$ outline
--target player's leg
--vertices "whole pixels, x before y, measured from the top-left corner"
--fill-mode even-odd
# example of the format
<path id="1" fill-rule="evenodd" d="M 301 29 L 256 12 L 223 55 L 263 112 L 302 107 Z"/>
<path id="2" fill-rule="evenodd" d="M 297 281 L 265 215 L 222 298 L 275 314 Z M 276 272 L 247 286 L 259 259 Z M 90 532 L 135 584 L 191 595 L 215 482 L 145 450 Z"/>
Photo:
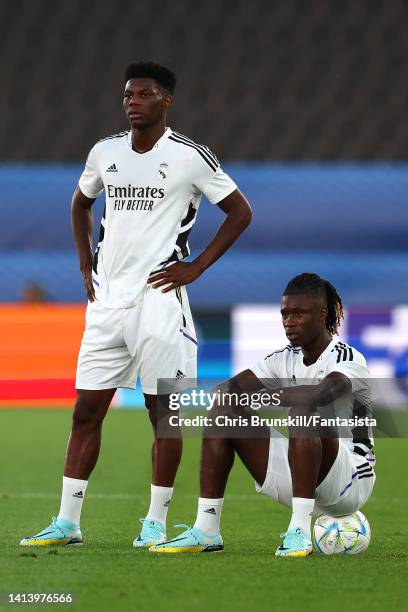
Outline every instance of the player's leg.
<path id="1" fill-rule="evenodd" d="M 225 490 L 229 474 L 233 465 L 235 453 L 237 453 L 252 476 L 259 482 L 264 482 L 267 473 L 269 446 L 269 429 L 265 427 L 246 427 L 238 429 L 232 428 L 228 433 L 216 427 L 212 426 L 205 429 L 203 436 L 200 469 L 200 495 L 196 520 L 193 527 L 188 529 L 177 537 L 163 544 L 150 548 L 151 552 L 167 553 L 204 552 L 221 552 L 224 547 L 222 538 L 220 534 L 220 522 Z M 210 413 L 210 417 L 214 420 L 217 413 L 217 408 Z M 246 414 L 242 410 L 242 416 Z"/>
<path id="2" fill-rule="evenodd" d="M 225 490 L 229 474 L 233 464 L 236 452 L 249 472 L 257 482 L 263 482 L 267 471 L 269 447 L 269 430 L 265 427 L 255 427 L 247 426 L 227 433 L 230 437 L 223 437 L 223 432 L 219 435 L 213 435 L 210 431 L 203 438 L 200 468 L 200 495 L 195 526 L 207 534 L 214 535 L 220 532 L 220 522 Z"/>
<path id="3" fill-rule="evenodd" d="M 175 415 L 175 412 L 169 409 L 169 401 L 168 396 L 161 396 L 144 394 L 146 406 L 153 431 L 152 456 L 152 483 L 157 486 L 166 488 L 173 487 L 176 475 L 180 462 L 182 454 L 182 439 L 181 430 L 169 424 L 170 417 Z"/>
<path id="4" fill-rule="evenodd" d="M 311 535 L 311 524 L 315 502 L 317 486 L 325 479 L 337 457 L 338 449 L 338 439 L 335 432 L 327 432 L 322 435 L 322 431 L 311 426 L 307 428 L 294 426 L 289 428 L 288 456 L 292 485 L 292 514 L 284 541 L 275 553 L 279 556 L 306 556 L 312 552 Z M 311 410 L 305 408 L 290 411 L 290 416 L 297 416 L 308 417 L 314 415 Z"/>
<path id="5" fill-rule="evenodd" d="M 224 494 L 229 474 L 234 462 L 235 453 L 233 444 L 231 439 L 227 437 L 213 436 L 211 431 L 208 430 L 204 432 L 202 443 L 200 465 L 200 496 L 198 500 L 198 506 L 196 519 L 193 527 L 210 537 L 219 535 L 222 508 L 224 499 Z"/>
<path id="6" fill-rule="evenodd" d="M 144 298 L 139 327 L 140 332 L 136 340 L 137 363 L 146 404 L 153 431 L 151 496 L 150 505 L 146 515 L 142 520 L 143 524 L 142 533 L 134 540 L 134 546 L 147 546 L 153 543 L 165 540 L 167 511 L 172 497 L 174 483 L 182 452 L 182 439 L 181 430 L 168 424 L 170 417 L 175 415 L 174 410 L 170 410 L 168 396 L 161 392 L 161 385 L 180 378 L 194 379 L 196 375 L 196 362 L 197 344 L 189 310 L 187 296 L 184 288 L 164 294 L 159 291 L 149 287 Z M 191 322 L 186 330 L 187 320 Z"/>
<path id="7" fill-rule="evenodd" d="M 336 459 L 327 475 L 319 484 L 316 490 L 316 513 L 337 517 L 351 514 L 362 508 L 371 495 L 375 479 L 375 454 L 364 444 L 353 445 L 349 440 L 339 439 L 338 453 Z"/>
<path id="8" fill-rule="evenodd" d="M 173 492 L 175 479 L 182 455 L 182 437 L 180 429 L 169 425 L 169 418 L 174 415 L 174 411 L 169 411 L 169 397 L 150 394 L 144 394 L 146 406 L 153 431 L 153 440 L 151 453 L 152 467 L 152 476 L 150 490 L 150 504 L 146 516 L 140 520 L 143 529 L 133 543 L 134 547 L 145 547 L 164 542 L 166 538 L 166 527 L 167 515 Z"/>
<path id="9" fill-rule="evenodd" d="M 106 389 L 104 390 L 78 390 L 77 401 L 74 409 L 71 433 L 69 437 L 65 463 L 60 509 L 57 518 L 53 518 L 51 525 L 31 538 L 24 538 L 19 544 L 27 546 L 45 546 L 53 544 L 65 545 L 82 544 L 82 537 L 80 529 L 80 517 L 89 477 L 98 459 L 100 447 L 102 424 L 116 389 Z"/>
<path id="10" fill-rule="evenodd" d="M 288 457 L 292 478 L 293 496 L 307 499 L 314 498 L 316 488 L 324 479 L 330 470 L 337 456 L 338 448 L 338 439 L 336 435 L 329 437 L 322 437 L 315 432 L 306 432 L 301 428 L 294 427 L 290 429 L 288 452 Z"/>
<path id="11" fill-rule="evenodd" d="M 86 315 L 86 326 L 78 359 L 76 385 L 78 396 L 73 415 L 72 430 L 69 438 L 64 472 L 61 504 L 58 518 L 53 520 L 52 525 L 33 537 L 23 539 L 20 544 L 27 545 L 69 544 L 82 542 L 79 525 L 82 506 L 88 479 L 98 458 L 101 436 L 102 423 L 116 389 L 126 383 L 130 358 L 127 348 L 123 343 L 122 324 L 123 312 L 119 309 L 106 309 L 98 302 L 88 303 Z"/>
<path id="12" fill-rule="evenodd" d="M 214 437 L 204 434 L 202 442 L 200 465 L 200 492 L 201 496 L 213 499 L 223 497 L 229 474 L 234 462 L 235 453 L 232 439 L 227 437 Z"/>
<path id="13" fill-rule="evenodd" d="M 101 439 L 102 424 L 116 390 L 116 388 L 100 390 L 78 390 L 76 403 L 73 414 L 72 427 L 68 442 L 64 471 L 64 476 L 71 479 L 87 480 L 96 464 L 99 455 Z"/>

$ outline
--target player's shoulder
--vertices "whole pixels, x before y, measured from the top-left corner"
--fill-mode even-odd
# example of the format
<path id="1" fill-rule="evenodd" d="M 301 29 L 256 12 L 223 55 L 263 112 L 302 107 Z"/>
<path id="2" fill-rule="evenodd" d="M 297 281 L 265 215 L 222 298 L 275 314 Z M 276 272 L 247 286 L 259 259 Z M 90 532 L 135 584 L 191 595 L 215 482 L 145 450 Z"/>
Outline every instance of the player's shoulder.
<path id="1" fill-rule="evenodd" d="M 265 361 L 268 360 L 275 360 L 273 361 L 279 360 L 281 361 L 286 360 L 289 358 L 296 358 L 301 352 L 301 348 L 290 344 L 289 344 L 284 347 L 280 349 L 274 351 L 269 354 L 265 357 Z"/>
<path id="2" fill-rule="evenodd" d="M 345 362 L 350 362 L 363 365 L 366 365 L 366 360 L 363 354 L 354 347 L 342 341 L 336 341 L 333 345 L 331 349 L 329 354 L 331 359 L 337 364 Z"/>
<path id="3" fill-rule="evenodd" d="M 129 130 L 126 131 L 124 131 L 104 137 L 96 142 L 93 148 L 96 149 L 110 148 L 110 147 L 128 138 Z"/>
<path id="4" fill-rule="evenodd" d="M 196 142 L 190 138 L 184 135 L 174 131 L 172 131 L 168 139 L 177 146 L 182 148 L 186 148 L 191 151 L 192 155 L 196 157 L 198 160 L 202 160 L 211 168 L 215 171 L 220 165 L 216 155 L 210 150 L 208 146 Z"/>

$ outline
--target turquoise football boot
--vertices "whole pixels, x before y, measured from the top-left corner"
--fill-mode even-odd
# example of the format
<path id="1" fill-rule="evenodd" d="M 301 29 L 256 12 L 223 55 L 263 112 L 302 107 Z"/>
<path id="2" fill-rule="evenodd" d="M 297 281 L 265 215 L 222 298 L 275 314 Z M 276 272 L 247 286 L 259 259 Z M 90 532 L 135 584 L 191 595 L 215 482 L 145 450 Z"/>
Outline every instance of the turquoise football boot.
<path id="1" fill-rule="evenodd" d="M 63 545 L 83 545 L 83 540 L 79 525 L 66 520 L 53 517 L 51 525 L 32 537 L 23 538 L 20 542 L 20 546 L 40 546 Z"/>
<path id="2" fill-rule="evenodd" d="M 205 534 L 199 529 L 194 527 L 190 528 L 186 525 L 183 524 L 174 526 L 177 528 L 187 528 L 187 530 L 183 532 L 178 536 L 164 543 L 149 548 L 149 552 L 174 554 L 183 553 L 199 553 L 222 552 L 224 548 L 223 540 L 220 534 L 213 536 L 209 536 Z"/>
<path id="3" fill-rule="evenodd" d="M 280 535 L 285 539 L 276 551 L 275 555 L 281 557 L 305 557 L 311 555 L 313 551 L 312 544 L 304 532 L 301 528 L 294 528 Z"/>
<path id="4" fill-rule="evenodd" d="M 142 547 L 149 547 L 158 544 L 160 544 L 166 541 L 166 528 L 162 522 L 153 520 L 140 518 L 142 519 L 139 519 L 143 526 L 141 532 L 138 537 L 134 540 L 133 545 L 135 548 Z"/>

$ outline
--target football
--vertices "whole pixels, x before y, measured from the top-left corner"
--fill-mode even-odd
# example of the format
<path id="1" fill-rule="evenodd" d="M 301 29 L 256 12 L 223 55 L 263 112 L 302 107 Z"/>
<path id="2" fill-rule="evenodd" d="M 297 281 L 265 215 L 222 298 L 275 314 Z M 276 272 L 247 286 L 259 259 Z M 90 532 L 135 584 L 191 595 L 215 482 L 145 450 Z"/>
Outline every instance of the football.
<path id="1" fill-rule="evenodd" d="M 371 538 L 371 530 L 368 520 L 362 512 L 358 511 L 350 515 L 336 518 L 325 515 L 320 515 L 316 520 L 314 527 L 314 542 L 318 551 L 323 554 L 329 555 L 336 554 L 357 554 L 363 552 L 368 548 Z"/>

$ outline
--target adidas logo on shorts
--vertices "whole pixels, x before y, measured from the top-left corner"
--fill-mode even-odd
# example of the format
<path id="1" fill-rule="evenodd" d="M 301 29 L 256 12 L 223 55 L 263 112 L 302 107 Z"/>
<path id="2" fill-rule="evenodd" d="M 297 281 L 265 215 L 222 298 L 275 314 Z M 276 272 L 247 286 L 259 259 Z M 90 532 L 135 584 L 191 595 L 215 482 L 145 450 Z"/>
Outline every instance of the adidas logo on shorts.
<path id="1" fill-rule="evenodd" d="M 176 376 L 176 380 L 186 377 L 186 375 L 180 370 L 178 370 Z"/>
<path id="2" fill-rule="evenodd" d="M 107 168 L 106 172 L 118 172 L 118 171 L 115 164 L 113 164 Z"/>

